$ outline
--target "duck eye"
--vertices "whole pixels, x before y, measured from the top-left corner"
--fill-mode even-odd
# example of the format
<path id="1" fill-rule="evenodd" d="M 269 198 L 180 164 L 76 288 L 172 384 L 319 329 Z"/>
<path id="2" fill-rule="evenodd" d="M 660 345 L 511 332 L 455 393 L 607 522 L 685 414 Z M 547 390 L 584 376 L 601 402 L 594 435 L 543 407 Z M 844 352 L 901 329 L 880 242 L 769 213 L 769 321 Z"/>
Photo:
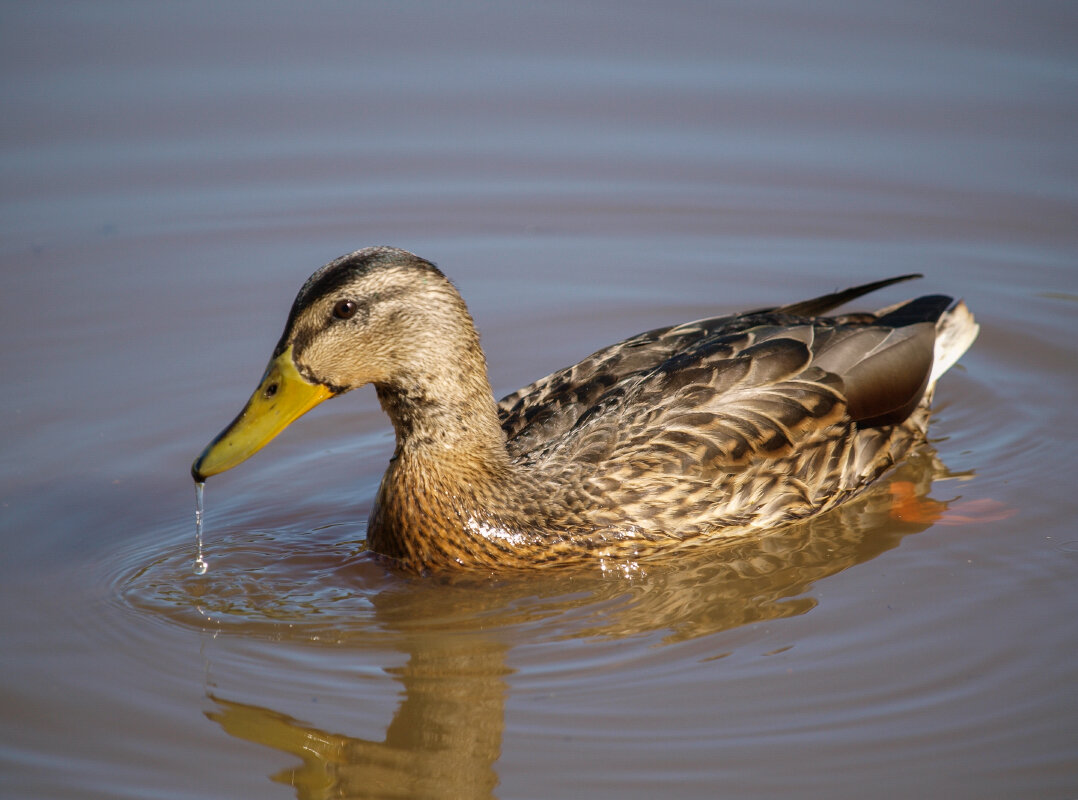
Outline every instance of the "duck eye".
<path id="1" fill-rule="evenodd" d="M 348 319 L 354 316 L 358 309 L 358 305 L 355 301 L 348 299 L 342 299 L 337 301 L 333 308 L 333 316 L 339 319 Z"/>

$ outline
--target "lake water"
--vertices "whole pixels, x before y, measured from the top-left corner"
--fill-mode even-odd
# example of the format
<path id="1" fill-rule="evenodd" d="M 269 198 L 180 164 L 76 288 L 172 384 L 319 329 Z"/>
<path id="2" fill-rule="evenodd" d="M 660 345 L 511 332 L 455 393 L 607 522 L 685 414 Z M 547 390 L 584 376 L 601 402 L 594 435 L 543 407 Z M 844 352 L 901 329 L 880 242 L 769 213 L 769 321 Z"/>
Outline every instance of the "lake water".
<path id="1" fill-rule="evenodd" d="M 290 798 L 375 797 L 1078 798 L 1078 323 L 1078 9 L 1054 2 L 658 4 L 318 3 L 143 4 L 70 2 L 0 6 L 0 256 L 2 291 L 0 642 L 0 796 L 14 798 Z M 939 385 L 931 444 L 855 503 L 814 523 L 632 569 L 432 580 L 397 575 L 364 552 L 365 523 L 393 438 L 369 388 L 317 408 L 246 465 L 210 482 L 206 496 L 206 576 L 196 576 L 191 459 L 239 409 L 264 368 L 297 287 L 321 263 L 368 244 L 395 244 L 434 260 L 458 284 L 479 325 L 499 395 L 647 327 L 806 297 L 875 278 L 919 270 L 926 279 L 872 297 L 881 306 L 919 291 L 963 295 L 983 326 L 979 342 Z"/>

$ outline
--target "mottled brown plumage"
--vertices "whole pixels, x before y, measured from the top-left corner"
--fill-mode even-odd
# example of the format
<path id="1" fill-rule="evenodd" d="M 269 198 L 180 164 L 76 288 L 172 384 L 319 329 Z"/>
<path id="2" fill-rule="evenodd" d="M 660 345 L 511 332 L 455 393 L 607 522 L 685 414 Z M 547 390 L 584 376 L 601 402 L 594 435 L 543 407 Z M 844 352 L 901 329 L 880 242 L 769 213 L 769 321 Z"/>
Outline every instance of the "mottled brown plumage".
<path id="1" fill-rule="evenodd" d="M 799 303 L 657 329 L 612 345 L 495 403 L 474 324 L 458 292 L 434 265 L 400 249 L 368 248 L 338 259 L 316 272 L 300 290 L 274 357 L 289 357 L 304 380 L 338 393 L 372 382 L 396 432 L 396 450 L 382 481 L 368 527 L 368 546 L 411 570 L 428 571 L 464 566 L 498 569 L 611 558 L 636 559 L 695 543 L 762 530 L 825 511 L 859 492 L 924 438 L 933 383 L 971 344 L 978 330 L 965 306 L 933 294 L 873 313 L 822 316 L 846 301 L 912 276 L 903 276 Z M 193 468 L 199 478 L 206 453 Z"/>

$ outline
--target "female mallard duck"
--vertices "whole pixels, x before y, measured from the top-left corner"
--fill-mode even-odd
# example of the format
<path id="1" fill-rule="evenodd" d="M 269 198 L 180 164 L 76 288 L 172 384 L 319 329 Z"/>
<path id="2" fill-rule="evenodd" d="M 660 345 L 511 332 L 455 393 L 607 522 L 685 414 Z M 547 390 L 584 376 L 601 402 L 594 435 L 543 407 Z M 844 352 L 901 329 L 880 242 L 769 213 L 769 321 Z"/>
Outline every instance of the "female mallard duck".
<path id="1" fill-rule="evenodd" d="M 490 568 L 542 565 L 608 557 L 636 558 L 695 542 L 758 531 L 823 512 L 859 492 L 924 438 L 934 381 L 970 346 L 979 329 L 965 306 L 941 295 L 923 296 L 874 313 L 820 316 L 851 299 L 916 275 L 883 280 L 798 303 L 656 329 L 612 345 L 495 403 L 474 322 L 456 289 L 433 264 L 403 250 L 382 247 L 360 250 L 321 267 L 301 288 L 262 381 L 239 416 L 207 446 L 191 468 L 196 482 L 231 468 L 255 453 L 300 415 L 328 398 L 372 382 L 396 432 L 396 446 L 369 519 L 368 547 L 415 571 L 467 566 Z"/>

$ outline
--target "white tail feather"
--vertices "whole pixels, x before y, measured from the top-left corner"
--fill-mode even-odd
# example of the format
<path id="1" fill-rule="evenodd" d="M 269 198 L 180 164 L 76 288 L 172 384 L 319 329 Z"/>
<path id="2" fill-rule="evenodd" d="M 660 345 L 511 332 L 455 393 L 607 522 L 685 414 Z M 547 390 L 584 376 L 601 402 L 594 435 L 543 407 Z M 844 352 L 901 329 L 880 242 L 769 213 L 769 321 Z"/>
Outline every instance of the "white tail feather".
<path id="1" fill-rule="evenodd" d="M 972 344 L 978 335 L 979 327 L 964 301 L 959 301 L 953 308 L 949 309 L 942 315 L 937 323 L 937 336 L 935 342 L 933 367 L 929 383 L 929 391 L 933 387 L 940 376 L 953 366 Z"/>

